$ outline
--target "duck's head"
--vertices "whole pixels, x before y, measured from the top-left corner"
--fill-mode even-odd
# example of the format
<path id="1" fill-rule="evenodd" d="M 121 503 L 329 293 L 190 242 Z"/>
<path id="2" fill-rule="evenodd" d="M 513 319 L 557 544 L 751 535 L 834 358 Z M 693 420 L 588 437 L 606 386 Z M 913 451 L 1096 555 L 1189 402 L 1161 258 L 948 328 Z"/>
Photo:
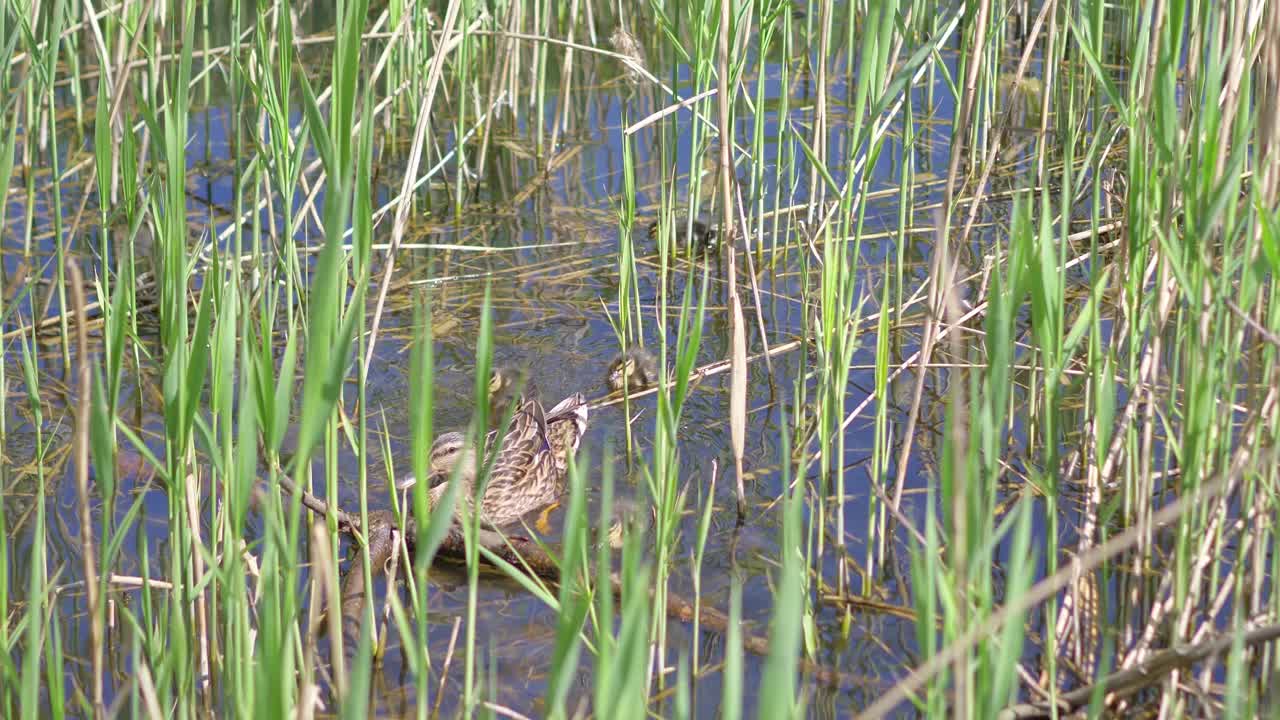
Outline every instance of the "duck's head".
<path id="1" fill-rule="evenodd" d="M 429 470 L 431 478 L 448 478 L 461 461 L 463 481 L 474 478 L 475 466 L 475 452 L 462 432 L 449 432 L 439 436 L 433 444 L 429 458 Z M 416 484 L 416 477 L 410 475 L 399 482 L 397 486 L 401 490 L 409 488 Z"/>

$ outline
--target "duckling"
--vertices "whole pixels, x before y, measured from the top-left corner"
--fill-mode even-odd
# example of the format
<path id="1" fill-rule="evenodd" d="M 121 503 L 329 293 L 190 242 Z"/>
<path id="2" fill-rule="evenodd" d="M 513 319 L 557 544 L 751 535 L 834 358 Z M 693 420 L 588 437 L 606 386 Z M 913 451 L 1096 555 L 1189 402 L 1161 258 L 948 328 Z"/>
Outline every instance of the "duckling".
<path id="1" fill-rule="evenodd" d="M 501 419 L 502 415 L 515 398 L 515 394 L 520 378 L 512 371 L 505 367 L 499 366 L 494 366 L 491 371 L 488 387 L 489 418 L 496 421 Z"/>
<path id="2" fill-rule="evenodd" d="M 586 428 L 588 411 L 584 395 L 575 392 L 545 413 L 536 400 L 525 400 L 518 410 L 495 458 L 480 506 L 481 518 L 491 526 L 500 528 L 514 523 L 527 513 L 553 503 L 562 492 L 570 456 L 576 452 Z M 430 453 L 430 475 L 433 481 L 448 478 L 458 467 L 462 484 L 459 502 L 471 509 L 477 462 L 476 450 L 461 432 L 448 432 L 437 438 Z M 441 482 L 430 489 L 430 503 L 433 508 L 447 491 L 448 483 Z M 493 453 L 496 443 L 498 431 L 489 431 L 485 441 L 485 454 Z M 416 478 L 409 476 L 397 483 L 398 489 L 407 489 L 416 484 Z"/>
<path id="3" fill-rule="evenodd" d="M 537 399 L 538 393 L 535 385 L 531 380 L 526 382 L 526 372 L 517 373 L 501 366 L 497 366 L 492 369 L 487 391 L 489 399 L 489 423 L 491 428 L 496 429 L 502 422 L 506 412 L 513 402 L 518 409 L 526 406 L 526 398 Z M 547 437 L 547 428 L 542 406 L 538 401 L 531 405 L 534 420 L 543 438 Z M 517 395 L 516 390 L 522 386 L 525 392 Z"/>
<path id="4" fill-rule="evenodd" d="M 656 512 L 654 508 L 632 500 L 620 499 L 615 499 L 613 509 L 613 521 L 599 539 L 601 543 L 606 543 L 615 550 L 622 549 L 627 531 L 637 531 L 654 520 Z"/>
<path id="5" fill-rule="evenodd" d="M 631 347 L 617 356 L 608 366 L 607 377 L 609 386 L 613 391 L 622 392 L 646 390 L 659 380 L 657 363 L 653 356 L 641 347 Z"/>
<path id="6" fill-rule="evenodd" d="M 717 225 L 696 219 L 690 224 L 686 218 L 675 218 L 673 230 L 676 241 L 680 247 L 689 247 L 695 252 L 707 252 L 717 250 L 719 243 L 719 229 Z M 648 227 L 648 238 L 656 239 L 660 229 L 660 221 L 655 221 Z"/>

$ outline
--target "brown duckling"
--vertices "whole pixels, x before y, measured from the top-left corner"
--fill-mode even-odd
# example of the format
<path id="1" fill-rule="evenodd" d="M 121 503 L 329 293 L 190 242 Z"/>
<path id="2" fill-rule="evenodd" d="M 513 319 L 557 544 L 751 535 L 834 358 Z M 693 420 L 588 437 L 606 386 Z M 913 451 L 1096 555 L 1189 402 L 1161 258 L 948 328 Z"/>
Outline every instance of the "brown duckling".
<path id="1" fill-rule="evenodd" d="M 690 224 L 687 219 L 678 217 L 674 221 L 673 231 L 677 244 L 681 247 L 688 247 L 697 252 L 705 252 L 717 250 L 719 242 L 719 229 L 717 225 L 696 219 Z M 660 221 L 655 221 L 648 227 L 648 238 L 656 239 L 660 230 Z"/>
<path id="2" fill-rule="evenodd" d="M 613 509 L 613 521 L 599 541 L 607 544 L 615 550 L 622 549 L 626 532 L 639 530 L 651 524 L 655 518 L 655 509 L 637 501 L 617 498 L 614 502 Z"/>
<path id="3" fill-rule="evenodd" d="M 659 377 L 657 363 L 652 355 L 641 347 L 633 346 L 618 355 L 608 366 L 607 378 L 610 389 L 619 392 L 631 392 L 648 389 L 656 383 Z"/>
<path id="4" fill-rule="evenodd" d="M 487 391 L 488 395 L 489 418 L 494 422 L 500 420 L 503 414 L 512 403 L 518 399 L 516 393 L 523 379 L 512 370 L 502 366 L 494 366 L 491 370 Z"/>

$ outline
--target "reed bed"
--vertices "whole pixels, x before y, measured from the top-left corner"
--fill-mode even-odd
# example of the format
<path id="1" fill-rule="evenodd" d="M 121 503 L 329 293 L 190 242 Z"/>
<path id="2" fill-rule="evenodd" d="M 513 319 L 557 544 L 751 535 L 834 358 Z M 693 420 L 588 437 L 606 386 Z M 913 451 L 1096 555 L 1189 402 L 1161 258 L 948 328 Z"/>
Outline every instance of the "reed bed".
<path id="1" fill-rule="evenodd" d="M 1280 224 L 1280 5 L 1270 3 L 937 0 L 428 3 L 8 0 L 0 10 L 0 173 L 3 264 L 0 268 L 0 714 L 6 717 L 127 716 L 846 717 L 1261 716 L 1276 708 L 1276 558 Z M 591 396 L 592 422 L 547 533 L 495 534 L 477 519 L 453 525 L 459 482 L 432 508 L 425 483 L 397 495 L 392 478 L 427 475 L 432 438 L 460 427 L 475 441 L 514 412 L 488 406 L 490 368 L 515 363 L 550 401 L 581 389 Z M 652 354 L 656 386 L 608 394 L 600 379 L 617 351 Z"/>

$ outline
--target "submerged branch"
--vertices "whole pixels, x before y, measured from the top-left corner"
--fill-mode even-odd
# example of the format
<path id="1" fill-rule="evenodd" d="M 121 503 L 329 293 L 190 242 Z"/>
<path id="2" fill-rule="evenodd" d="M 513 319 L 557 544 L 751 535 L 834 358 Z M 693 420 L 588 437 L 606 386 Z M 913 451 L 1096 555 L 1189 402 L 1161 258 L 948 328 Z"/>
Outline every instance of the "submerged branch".
<path id="1" fill-rule="evenodd" d="M 291 493 L 299 493 L 302 504 L 322 517 L 331 514 L 336 518 L 339 530 L 367 544 L 374 573 L 380 573 L 395 551 L 398 543 L 395 533 L 401 531 L 394 514 L 389 509 L 368 513 L 367 535 L 363 532 L 359 517 L 343 511 L 298 486 L 282 473 L 279 477 L 281 487 Z M 560 582 L 560 566 L 557 559 L 532 540 L 516 536 L 507 536 L 492 530 L 480 529 L 477 538 L 483 548 L 515 568 L 519 568 L 550 583 Z M 359 641 L 365 601 L 364 562 L 353 562 L 342 582 L 341 597 L 344 646 L 349 654 Z M 727 633 L 730 619 L 726 613 L 712 607 L 696 605 L 668 589 L 666 607 L 667 616 L 686 622 L 692 622 L 696 615 L 702 628 L 721 634 Z M 853 685 L 865 686 L 879 681 L 854 676 L 803 658 L 799 662 L 800 669 L 822 684 L 838 688 Z M 465 563 L 467 555 L 464 533 L 455 525 L 448 532 L 437 550 L 437 556 Z M 767 637 L 743 633 L 742 648 L 758 655 L 768 655 L 770 647 Z M 411 518 L 403 529 L 410 551 L 417 536 L 415 524 Z M 611 574 L 611 591 L 616 602 L 621 598 L 621 582 L 616 574 Z"/>

